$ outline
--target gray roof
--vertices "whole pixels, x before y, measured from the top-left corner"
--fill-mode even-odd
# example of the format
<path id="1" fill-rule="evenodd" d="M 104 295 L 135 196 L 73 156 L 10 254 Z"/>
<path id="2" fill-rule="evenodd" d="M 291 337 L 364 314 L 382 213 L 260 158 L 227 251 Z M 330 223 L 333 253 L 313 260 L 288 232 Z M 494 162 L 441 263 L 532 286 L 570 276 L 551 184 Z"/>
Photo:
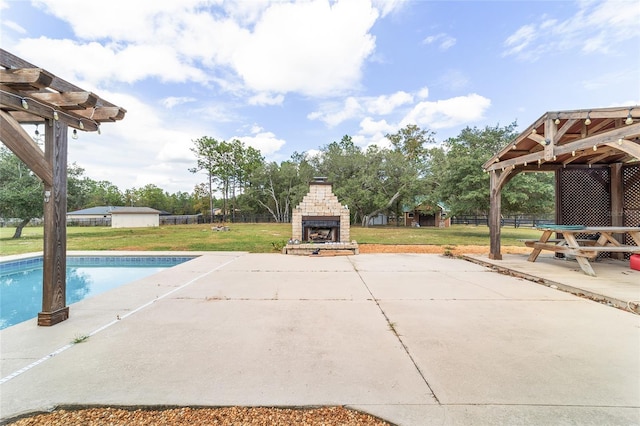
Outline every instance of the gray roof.
<path id="1" fill-rule="evenodd" d="M 70 212 L 66 213 L 69 215 L 100 215 L 123 214 L 150 214 L 159 213 L 161 211 L 147 207 L 135 207 L 113 206 L 99 206 Z"/>
<path id="2" fill-rule="evenodd" d="M 95 207 L 68 212 L 66 214 L 79 215 L 109 215 L 113 209 L 117 208 L 119 207 L 107 206 L 99 206 Z"/>
<path id="3" fill-rule="evenodd" d="M 111 212 L 112 216 L 114 214 L 159 214 L 160 211 L 152 208 L 146 207 L 115 207 Z"/>

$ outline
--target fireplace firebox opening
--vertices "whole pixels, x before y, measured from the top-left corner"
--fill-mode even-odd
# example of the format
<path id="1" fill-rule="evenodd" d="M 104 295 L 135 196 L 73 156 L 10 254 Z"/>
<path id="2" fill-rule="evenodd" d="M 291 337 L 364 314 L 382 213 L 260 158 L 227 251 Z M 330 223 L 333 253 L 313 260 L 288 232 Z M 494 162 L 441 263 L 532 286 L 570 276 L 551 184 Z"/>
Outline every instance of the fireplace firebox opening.
<path id="1" fill-rule="evenodd" d="M 340 216 L 318 217 L 307 217 L 302 217 L 302 231 L 303 241 L 307 241 L 317 243 L 332 242 L 336 242 L 340 241 Z"/>

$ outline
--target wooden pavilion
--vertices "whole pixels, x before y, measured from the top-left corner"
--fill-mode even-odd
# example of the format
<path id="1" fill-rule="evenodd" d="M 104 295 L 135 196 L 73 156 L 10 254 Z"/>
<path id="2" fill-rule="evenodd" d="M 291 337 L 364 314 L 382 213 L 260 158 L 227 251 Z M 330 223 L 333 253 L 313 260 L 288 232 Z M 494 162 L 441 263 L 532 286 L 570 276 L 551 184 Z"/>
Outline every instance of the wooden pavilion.
<path id="1" fill-rule="evenodd" d="M 49 326 L 67 320 L 70 311 L 66 304 L 66 233 L 68 132 L 71 127 L 75 136 L 77 131 L 100 131 L 100 123 L 113 122 L 124 118 L 126 111 L 122 108 L 114 105 L 94 94 L 78 87 L 0 48 L 0 130 L 0 140 L 44 182 L 44 195 L 43 300 L 42 311 L 38 315 L 38 325 Z M 32 139 L 23 128 L 24 124 L 44 124 L 44 152 Z"/>
<path id="2" fill-rule="evenodd" d="M 640 106 L 549 112 L 543 115 L 482 166 L 490 175 L 490 259 L 502 259 L 500 238 L 501 190 L 508 181 L 520 172 L 554 172 L 556 177 L 556 223 L 568 225 L 578 224 L 588 226 L 640 226 Z"/>

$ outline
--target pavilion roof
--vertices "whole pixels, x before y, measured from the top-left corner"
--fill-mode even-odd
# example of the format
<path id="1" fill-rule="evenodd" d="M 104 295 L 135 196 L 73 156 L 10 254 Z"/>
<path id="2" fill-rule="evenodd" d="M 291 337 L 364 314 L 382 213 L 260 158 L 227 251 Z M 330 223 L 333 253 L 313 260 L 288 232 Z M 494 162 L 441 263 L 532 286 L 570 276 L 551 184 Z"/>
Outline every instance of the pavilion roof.
<path id="1" fill-rule="evenodd" d="M 637 162 L 640 158 L 640 106 L 634 106 L 546 112 L 483 165 L 485 171 L 512 169 L 523 171 L 547 170 L 570 165 L 581 165 L 588 166 L 604 164 Z"/>

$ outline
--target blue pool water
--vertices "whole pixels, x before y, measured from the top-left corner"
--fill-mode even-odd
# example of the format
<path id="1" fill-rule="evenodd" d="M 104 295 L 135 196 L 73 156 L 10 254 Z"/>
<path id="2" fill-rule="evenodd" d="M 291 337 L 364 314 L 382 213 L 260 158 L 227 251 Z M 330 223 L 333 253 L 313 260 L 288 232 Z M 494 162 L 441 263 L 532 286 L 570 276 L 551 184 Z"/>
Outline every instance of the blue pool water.
<path id="1" fill-rule="evenodd" d="M 69 256 L 67 260 L 67 271 L 66 304 L 69 305 L 88 297 L 94 296 L 113 288 L 145 277 L 192 259 L 194 257 L 178 256 L 148 257 L 144 256 L 89 256 L 83 257 Z M 0 329 L 37 317 L 38 312 L 42 311 L 42 293 L 43 261 L 41 257 L 0 263 Z"/>

